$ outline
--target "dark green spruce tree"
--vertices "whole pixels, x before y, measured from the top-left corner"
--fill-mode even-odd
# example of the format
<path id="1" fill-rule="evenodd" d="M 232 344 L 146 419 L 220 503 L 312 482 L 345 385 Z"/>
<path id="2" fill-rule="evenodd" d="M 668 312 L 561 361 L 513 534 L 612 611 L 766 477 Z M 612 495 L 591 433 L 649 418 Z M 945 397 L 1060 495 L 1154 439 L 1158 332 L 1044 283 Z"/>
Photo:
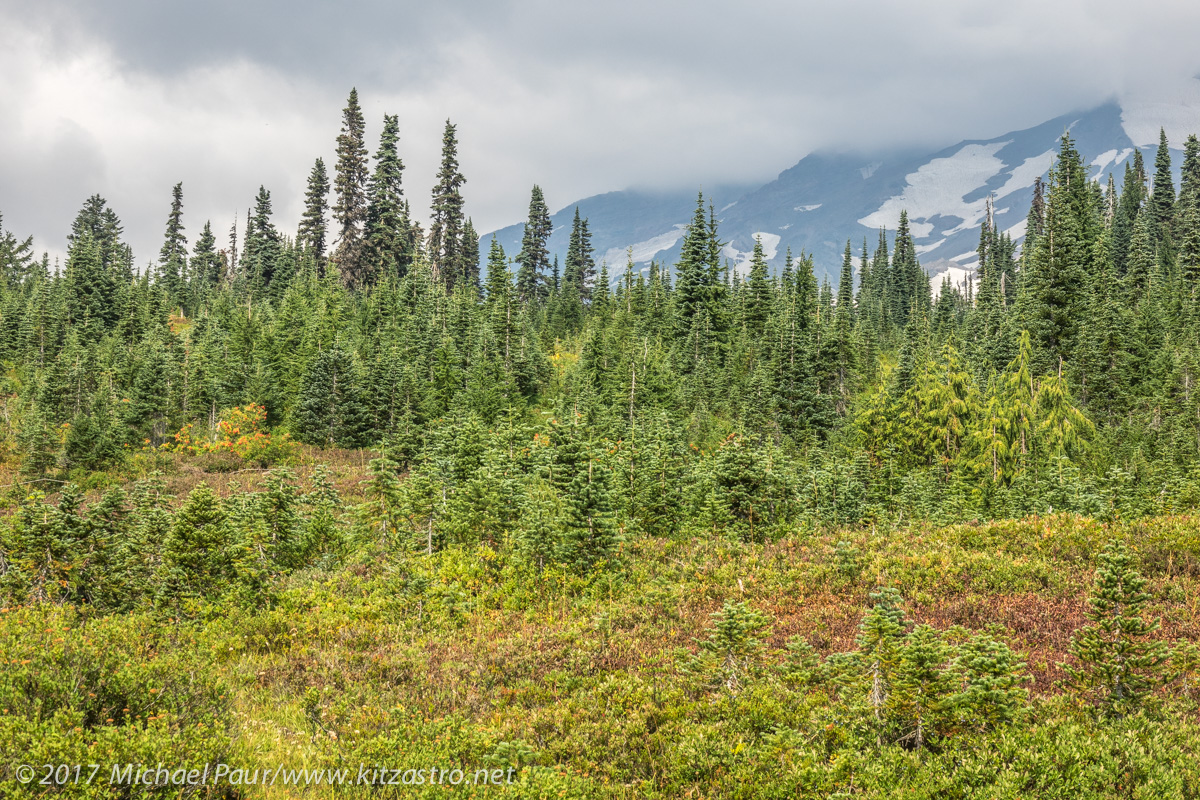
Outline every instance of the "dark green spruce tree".
<path id="1" fill-rule="evenodd" d="M 349 352 L 336 344 L 321 351 L 312 362 L 301 387 L 294 423 L 298 438 L 306 442 L 323 446 L 358 447 L 366 444 L 369 421 L 369 411 L 362 395 L 362 385 L 356 358 Z"/>
<path id="2" fill-rule="evenodd" d="M 328 233 L 327 215 L 328 211 L 328 196 L 330 185 L 323 159 L 317 158 L 308 178 L 305 195 L 305 206 L 298 231 L 297 244 L 308 248 L 312 252 L 320 274 L 323 275 Z"/>
<path id="3" fill-rule="evenodd" d="M 338 233 L 334 257 L 344 285 L 353 289 L 362 287 L 366 283 L 362 265 L 362 240 L 367 211 L 367 191 L 369 180 L 368 159 L 365 138 L 365 122 L 359 103 L 356 89 L 352 89 L 343 113 L 342 129 L 337 139 L 337 157 L 334 186 L 336 200 L 333 211 Z"/>
<path id="4" fill-rule="evenodd" d="M 442 159 L 433 193 L 427 250 L 434 281 L 443 284 L 448 294 L 452 293 L 456 283 L 468 274 L 463 240 L 465 227 L 461 189 L 466 180 L 459 170 L 457 150 L 456 127 L 447 119 L 443 135 Z"/>
<path id="5" fill-rule="evenodd" d="M 362 258 L 360 265 L 360 280 L 369 286 L 384 278 L 400 278 L 407 274 L 415 255 L 412 240 L 412 230 L 403 196 L 402 185 L 403 164 L 398 153 L 399 127 L 398 116 L 385 114 L 379 147 L 375 155 L 376 167 L 368 186 L 368 202 Z"/>
<path id="6" fill-rule="evenodd" d="M 519 267 L 516 284 L 518 297 L 523 301 L 529 303 L 539 303 L 548 298 L 550 286 L 547 273 L 550 267 L 548 243 L 552 230 L 549 212 L 539 185 L 532 188 L 528 219 L 524 227 L 521 249 L 515 260 Z"/>
<path id="7" fill-rule="evenodd" d="M 182 218 L 182 183 L 177 183 L 172 190 L 172 199 L 164 241 L 159 256 L 157 282 L 172 300 L 179 298 L 182 287 L 187 279 L 187 245 Z"/>

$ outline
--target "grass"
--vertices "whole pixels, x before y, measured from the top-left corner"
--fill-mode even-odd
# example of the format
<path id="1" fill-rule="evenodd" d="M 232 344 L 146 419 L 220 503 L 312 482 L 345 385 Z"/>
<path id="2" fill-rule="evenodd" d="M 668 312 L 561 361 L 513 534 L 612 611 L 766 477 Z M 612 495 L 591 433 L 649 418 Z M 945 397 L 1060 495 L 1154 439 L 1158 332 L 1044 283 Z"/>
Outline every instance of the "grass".
<path id="1" fill-rule="evenodd" d="M 1174 553 L 1164 561 L 1147 558 L 1152 592 L 1151 616 L 1162 618 L 1164 639 L 1200 641 L 1194 550 L 1180 547 L 1200 526 L 1194 517 L 1126 527 L 1058 517 L 991 526 L 920 527 L 892 532 L 841 531 L 760 546 L 717 540 L 639 540 L 626 553 L 627 570 L 617 579 L 581 586 L 550 572 L 538 578 L 506 566 L 491 576 L 462 575 L 458 562 L 470 556 L 453 552 L 391 565 L 368 564 L 333 575 L 294 575 L 277 609 L 257 615 L 257 627 L 231 623 L 221 634 L 245 643 L 227 666 L 240 681 L 237 729 L 259 761 L 310 766 L 342 762 L 406 741 L 392 757 L 429 758 L 441 752 L 458 762 L 478 762 L 504 742 L 522 742 L 561 779 L 587 794 L 635 797 L 664 791 L 666 762 L 727 736 L 727 713 L 748 713 L 728 697 L 694 697 L 679 675 L 676 656 L 708 627 L 710 615 L 727 599 L 743 599 L 775 620 L 767 648 L 778 661 L 789 636 L 805 636 L 823 655 L 852 649 L 870 588 L 884 582 L 902 589 L 912 618 L 939 628 L 999 626 L 1028 663 L 1035 703 L 1059 703 L 1071 635 L 1084 623 L 1085 597 L 1093 576 L 1089 553 L 1110 536 L 1139 536 L 1155 530 Z M 771 709 L 767 684 L 762 685 L 763 728 L 740 731 L 743 746 L 759 749 L 771 727 L 792 720 L 800 730 L 811 712 L 803 695 L 790 696 L 795 708 Z M 836 542 L 852 536 L 864 562 L 860 576 L 849 580 L 835 569 Z M 323 731 L 306 729 L 302 697 L 312 687 L 318 690 Z M 432 589 L 407 596 L 402 576 L 409 569 L 433 573 Z M 456 586 L 471 598 L 466 612 L 450 612 L 438 594 Z M 295 627 L 273 645 L 264 630 L 289 624 Z"/>
<path id="2" fill-rule="evenodd" d="M 514 767 L 521 779 L 514 787 L 425 787 L 413 796 L 660 797 L 888 796 L 902 779 L 910 797 L 964 797 L 971 780 L 995 790 L 989 796 L 1123 797 L 1120 774 L 1141 775 L 1165 797 L 1196 797 L 1193 789 L 1166 786 L 1153 765 L 1175 759 L 1181 779 L 1200 786 L 1200 704 L 1165 687 L 1144 726 L 1098 722 L 1076 704 L 1062 684 L 1072 636 L 1083 625 L 1096 554 L 1112 538 L 1126 539 L 1137 550 L 1163 640 L 1200 642 L 1200 516 L 1170 516 L 1122 524 L 1058 515 L 1002 523 L 800 531 L 768 544 L 747 544 L 722 536 L 634 539 L 623 545 L 620 568 L 590 577 L 534 568 L 502 551 L 452 548 L 429 557 L 365 547 L 342 566 L 298 572 L 278 582 L 274 607 L 254 610 L 215 600 L 191 623 L 139 613 L 115 622 L 57 609 L 11 609 L 0 615 L 1 658 L 35 658 L 27 644 L 18 645 L 18 624 L 53 629 L 68 641 L 50 670 L 68 697 L 83 697 L 81 659 L 102 663 L 105 638 L 165 684 L 162 697 L 183 696 L 200 671 L 218 687 L 203 696 L 223 711 L 221 732 L 197 739 L 186 708 L 150 719 L 101 724 L 83 733 L 116 755 L 124 746 L 182 759 L 213 752 L 242 766 L 308 769 L 376 764 L 398 767 Z M 870 592 L 881 585 L 898 588 L 913 622 L 998 632 L 1027 662 L 1032 702 L 1025 721 L 1001 731 L 952 738 L 938 751 L 913 754 L 893 745 L 878 749 L 856 702 L 832 689 L 788 686 L 768 670 L 736 695 L 701 691 L 678 667 L 726 600 L 743 601 L 772 619 L 765 655 L 769 664 L 783 663 L 789 638 L 802 636 L 823 656 L 853 650 Z M 178 503 L 203 480 L 222 496 L 259 487 L 262 472 L 210 473 L 186 456 L 149 457 L 115 480 L 129 481 L 160 470 Z M 370 452 L 321 451 L 347 504 L 359 502 Z M 315 468 L 315 453 L 305 450 L 293 470 L 305 484 Z M 257 787 L 243 793 L 252 797 L 294 797 L 293 788 Z M 46 721 L 5 734 L 14 746 L 31 740 Z M 153 646 L 121 640 L 124 632 L 155 635 Z M 78 755 L 83 740 L 51 750 L 57 758 Z M 375 789 L 354 786 L 337 796 L 376 797 Z"/>

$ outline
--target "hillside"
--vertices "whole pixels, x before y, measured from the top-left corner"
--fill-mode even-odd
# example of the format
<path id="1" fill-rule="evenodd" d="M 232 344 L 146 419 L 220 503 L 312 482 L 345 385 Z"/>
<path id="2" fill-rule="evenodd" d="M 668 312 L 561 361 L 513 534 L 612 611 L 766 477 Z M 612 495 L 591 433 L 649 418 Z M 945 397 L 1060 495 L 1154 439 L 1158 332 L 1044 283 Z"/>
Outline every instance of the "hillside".
<path id="1" fill-rule="evenodd" d="M 756 187 L 700 187 L 717 210 L 726 244 L 725 256 L 745 272 L 756 235 L 762 238 L 768 262 L 778 271 L 789 246 L 795 257 L 804 252 L 813 255 L 817 274 L 834 280 L 847 239 L 859 254 L 865 237 L 873 249 L 881 227 L 893 236 L 900 211 L 907 209 L 921 260 L 936 287 L 946 273 L 957 283 L 976 267 L 979 232 L 988 196 L 993 197 L 997 226 L 1021 242 L 1035 178 L 1046 177 L 1062 134 L 1069 130 L 1080 152 L 1088 156 L 1090 177 L 1105 183 L 1111 173 L 1120 185 L 1125 164 L 1136 147 L 1149 159 L 1157 146 L 1159 125 L 1167 127 L 1175 165 L 1180 163 L 1184 136 L 1200 128 L 1200 83 L 1175 102 L 1114 101 L 1095 108 L 1065 114 L 1028 129 L 1012 131 L 991 138 L 966 140 L 934 152 L 884 150 L 864 153 L 817 152 L 808 155 L 767 184 Z M 556 233 L 550 240 L 551 252 L 564 259 L 574 207 L 590 222 L 597 254 L 608 262 L 612 275 L 623 270 L 628 247 L 643 272 L 651 258 L 670 266 L 678 259 L 684 226 L 690 221 L 695 191 L 666 195 L 621 190 L 565 204 L 552 218 Z M 507 254 L 514 257 L 520 248 L 522 224 L 495 231 Z M 492 233 L 480 237 L 485 255 Z"/>

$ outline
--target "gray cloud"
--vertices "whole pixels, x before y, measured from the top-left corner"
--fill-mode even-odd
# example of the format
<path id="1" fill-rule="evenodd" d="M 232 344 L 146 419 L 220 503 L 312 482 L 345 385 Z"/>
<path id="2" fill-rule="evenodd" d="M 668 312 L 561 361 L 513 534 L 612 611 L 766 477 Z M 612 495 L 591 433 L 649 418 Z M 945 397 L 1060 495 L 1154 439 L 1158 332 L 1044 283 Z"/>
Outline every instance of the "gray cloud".
<path id="1" fill-rule="evenodd" d="M 467 208 L 483 231 L 523 217 L 530 184 L 540 183 L 555 207 L 588 194 L 631 186 L 668 188 L 769 178 L 815 148 L 867 149 L 894 145 L 944 145 L 966 137 L 984 137 L 1197 73 L 1200 7 L 1184 2 L 1150 2 L 1137 10 L 1115 0 L 1015 1 L 1004 4 L 943 0 L 897 3 L 868 0 L 803 4 L 765 0 L 741 5 L 621 0 L 604 4 L 514 2 L 302 4 L 281 3 L 48 0 L 32 5 L 0 0 L 0 153 L 0 206 L 7 228 L 36 235 L 39 247 L 60 252 L 71 217 L 85 196 L 101 192 L 122 216 L 140 264 L 156 254 L 172 183 L 183 179 L 189 235 L 210 218 L 221 235 L 262 183 L 272 191 L 279 226 L 294 230 L 305 177 L 316 155 L 330 160 L 348 87 L 358 86 L 374 137 L 384 112 L 400 114 L 407 190 L 415 208 L 424 212 L 436 168 L 442 123 L 448 117 L 458 123 Z"/>

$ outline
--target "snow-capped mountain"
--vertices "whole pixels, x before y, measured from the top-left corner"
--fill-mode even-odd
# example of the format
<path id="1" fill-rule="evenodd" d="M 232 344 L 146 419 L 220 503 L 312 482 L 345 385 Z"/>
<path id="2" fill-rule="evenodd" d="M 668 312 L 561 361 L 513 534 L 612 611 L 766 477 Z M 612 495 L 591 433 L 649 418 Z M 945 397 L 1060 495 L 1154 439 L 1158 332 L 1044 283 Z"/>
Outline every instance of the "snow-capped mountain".
<path id="1" fill-rule="evenodd" d="M 980 227 L 990 195 L 998 227 L 1021 240 L 1036 178 L 1047 175 L 1064 132 L 1069 131 L 1095 179 L 1105 181 L 1111 171 L 1120 187 L 1126 160 L 1140 147 L 1151 173 L 1160 126 L 1165 127 L 1171 146 L 1177 186 L 1183 140 L 1188 133 L 1200 133 L 1200 81 L 1191 81 L 1186 97 L 1168 102 L 1111 102 L 1087 111 L 1062 115 L 1035 127 L 985 139 L 964 141 L 933 153 L 891 151 L 866 154 L 812 153 L 765 185 L 755 187 L 719 187 L 705 194 L 716 206 L 727 257 L 744 270 L 757 235 L 773 268 L 781 268 L 787 247 L 797 256 L 803 251 L 813 255 L 818 273 L 835 276 L 848 238 L 857 260 L 864 238 L 874 250 L 881 226 L 893 234 L 902 210 L 907 211 L 920 258 L 936 285 L 946 273 L 957 283 L 974 269 Z M 614 277 L 622 271 L 631 248 L 634 262 L 644 270 L 651 259 L 672 265 L 680 252 L 683 232 L 695 209 L 696 192 L 661 194 L 622 190 L 570 203 L 552 217 L 551 252 L 564 257 L 574 209 L 589 219 L 597 260 L 605 258 Z M 521 224 L 495 232 L 510 257 L 520 251 Z M 487 252 L 490 234 L 483 237 L 483 254 Z"/>

